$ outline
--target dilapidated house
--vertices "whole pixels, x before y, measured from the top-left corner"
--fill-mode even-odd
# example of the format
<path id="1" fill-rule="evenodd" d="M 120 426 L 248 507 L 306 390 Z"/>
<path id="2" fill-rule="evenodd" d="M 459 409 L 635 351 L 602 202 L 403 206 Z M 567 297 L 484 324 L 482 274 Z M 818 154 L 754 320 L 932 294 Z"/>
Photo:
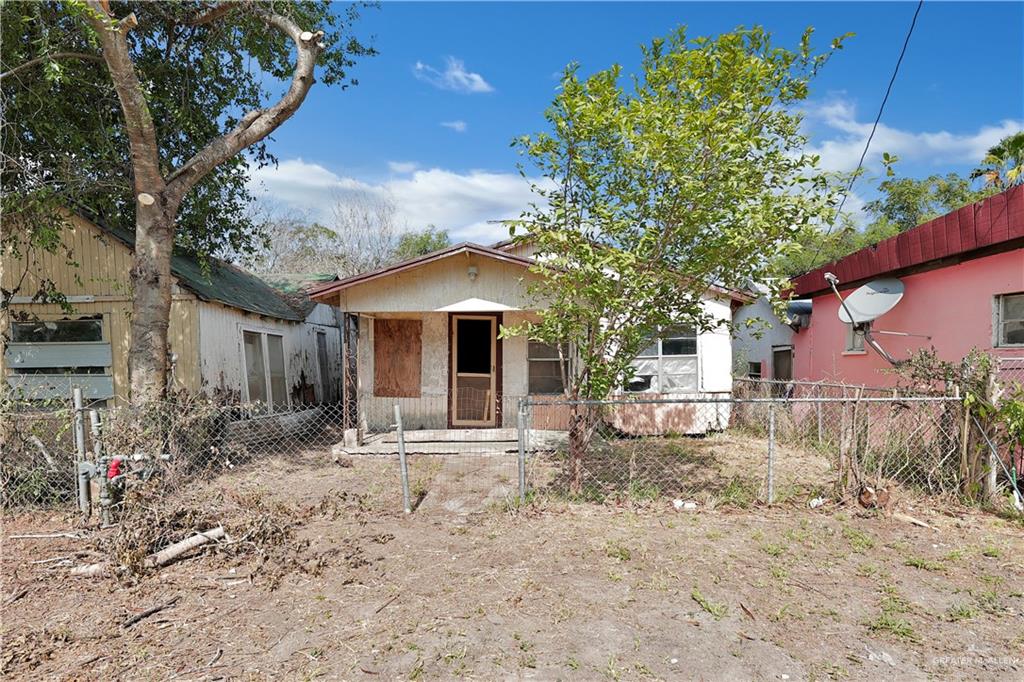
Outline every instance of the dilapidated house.
<path id="1" fill-rule="evenodd" d="M 297 404 L 340 401 L 341 397 L 341 347 L 339 315 L 335 308 L 314 302 L 303 291 L 308 284 L 329 282 L 334 276 L 289 276 L 272 280 L 275 286 L 240 268 L 212 258 L 207 264 L 179 249 L 172 258 L 173 289 L 169 337 L 172 388 L 220 396 L 234 402 L 259 402 L 274 411 Z M 122 402 L 127 396 L 131 301 L 129 272 L 132 264 L 133 234 L 99 224 L 76 214 L 69 217 L 68 228 L 62 231 L 62 247 L 53 253 L 30 253 L 19 258 L 3 253 L 2 288 L 12 294 L 0 334 L 0 372 L 8 385 L 31 399 L 67 395 L 73 386 L 80 386 L 89 400 Z M 33 293 L 47 279 L 66 299 L 70 312 L 57 303 L 41 303 L 14 290 Z"/>
<path id="2" fill-rule="evenodd" d="M 406 427 L 415 429 L 508 428 L 515 425 L 517 403 L 526 396 L 557 398 L 563 391 L 557 348 L 518 336 L 502 337 L 498 330 L 538 316 L 537 304 L 527 291 L 534 277 L 531 243 L 518 241 L 489 246 L 462 243 L 400 263 L 319 286 L 310 293 L 314 300 L 336 306 L 346 315 L 347 395 L 355 398 L 360 428 L 370 431 L 387 429 L 393 420 L 393 406 L 400 403 Z M 728 396 L 732 390 L 730 322 L 734 303 L 752 300 L 745 294 L 711 285 L 701 300 L 706 313 L 720 324 L 702 333 L 683 328 L 667 331 L 634 360 L 635 378 L 626 391 L 644 394 L 700 396 Z M 672 428 L 687 432 L 704 432 L 709 426 L 688 417 Z M 563 428 L 556 418 L 551 420 L 551 428 Z"/>

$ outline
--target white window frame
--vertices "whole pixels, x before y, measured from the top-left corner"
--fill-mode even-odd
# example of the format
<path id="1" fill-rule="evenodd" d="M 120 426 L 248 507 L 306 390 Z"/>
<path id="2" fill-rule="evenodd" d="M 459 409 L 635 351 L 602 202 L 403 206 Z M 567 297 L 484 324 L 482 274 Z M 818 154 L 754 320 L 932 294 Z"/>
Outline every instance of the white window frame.
<path id="1" fill-rule="evenodd" d="M 276 336 L 281 338 L 285 384 L 285 398 L 287 409 L 292 407 L 291 391 L 288 389 L 291 385 L 288 369 L 288 344 L 286 335 L 281 330 L 245 325 L 239 325 L 239 348 L 241 364 L 241 381 L 246 403 L 250 403 L 247 368 L 246 363 L 244 334 L 247 332 L 259 335 L 262 349 L 264 372 L 264 378 L 268 399 L 265 406 L 270 414 L 275 411 L 275 399 L 271 383 L 269 349 L 266 336 Z"/>
<path id="2" fill-rule="evenodd" d="M 634 363 L 638 360 L 656 360 L 658 371 L 656 375 L 657 379 L 657 388 L 655 392 L 650 389 L 631 391 L 625 388 L 624 393 L 655 393 L 659 394 L 678 393 L 699 393 L 701 384 L 700 379 L 701 368 L 700 357 L 700 334 L 694 330 L 693 335 L 695 352 L 691 354 L 679 354 L 665 355 L 663 351 L 663 341 L 668 340 L 686 338 L 690 336 L 673 335 L 659 336 L 654 344 L 657 350 L 656 355 L 639 355 L 635 358 Z M 694 358 L 694 390 L 681 390 L 677 389 L 670 391 L 664 389 L 664 377 L 669 374 L 676 377 L 677 373 L 665 372 L 663 363 L 665 359 Z"/>
<path id="3" fill-rule="evenodd" d="M 565 391 L 564 378 L 562 378 L 562 390 L 555 392 L 541 392 L 533 391 L 530 387 L 530 363 L 541 362 L 561 363 L 561 357 L 547 358 L 534 358 L 530 356 L 530 344 L 535 343 L 541 344 L 557 348 L 554 344 L 548 344 L 544 342 L 527 340 L 527 395 L 563 395 Z M 568 361 L 568 351 L 563 346 L 562 353 Z M 561 376 L 561 367 L 559 367 L 559 376 Z"/>
<path id="4" fill-rule="evenodd" d="M 1009 298 L 1014 298 L 1019 297 L 1024 299 L 1024 292 L 1006 292 L 1008 293 L 999 294 L 994 297 L 993 346 L 1003 348 L 1019 348 L 1024 347 L 1024 343 L 1010 343 L 1005 341 L 1005 325 L 1010 322 L 1017 322 L 1024 321 L 1016 318 L 1010 319 L 1006 319 L 1005 314 L 1005 301 Z"/>
<path id="5" fill-rule="evenodd" d="M 862 331 L 855 331 L 853 325 L 848 323 L 843 323 L 845 328 L 844 339 L 844 344 L 843 355 L 866 355 L 866 350 L 864 343 L 864 335 Z"/>

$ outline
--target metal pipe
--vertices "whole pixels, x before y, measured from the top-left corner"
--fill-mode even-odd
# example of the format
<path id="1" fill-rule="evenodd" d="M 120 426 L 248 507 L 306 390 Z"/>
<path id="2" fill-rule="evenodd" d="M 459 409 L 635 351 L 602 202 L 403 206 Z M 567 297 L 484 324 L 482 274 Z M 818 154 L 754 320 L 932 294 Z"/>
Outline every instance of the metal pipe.
<path id="1" fill-rule="evenodd" d="M 775 406 L 771 405 L 769 408 L 769 420 L 767 476 L 767 505 L 772 505 L 774 501 L 774 472 L 775 438 L 776 423 Z"/>
<path id="2" fill-rule="evenodd" d="M 526 470 L 525 472 L 526 459 L 525 450 L 526 452 L 525 441 L 526 432 L 525 423 L 525 403 L 521 400 L 519 404 L 517 415 L 518 466 L 519 498 L 521 504 L 525 503 L 526 497 Z"/>
<path id="3" fill-rule="evenodd" d="M 892 403 L 894 399 L 890 397 L 834 398 L 741 398 L 730 397 L 718 398 L 637 399 L 581 400 L 557 400 L 547 401 L 530 398 L 525 399 L 527 405 L 633 405 L 656 404 L 719 404 L 723 403 L 762 404 L 829 403 L 847 403 L 852 402 L 867 403 L 871 402 Z M 958 399 L 948 396 L 909 396 L 898 398 L 899 402 L 907 403 L 922 402 L 954 402 Z"/>
<path id="4" fill-rule="evenodd" d="M 91 514 L 91 504 L 89 488 L 89 472 L 84 466 L 86 459 L 86 443 L 83 394 L 81 387 L 74 387 L 72 392 L 74 415 L 75 445 L 76 445 L 75 473 L 77 484 L 78 500 L 79 508 L 83 515 L 87 517 Z"/>
<path id="5" fill-rule="evenodd" d="M 394 407 L 395 422 L 399 454 L 399 458 L 403 499 L 403 504 L 404 512 L 408 514 L 412 511 L 411 506 L 409 481 L 407 461 L 403 426 L 400 406 L 397 402 Z"/>

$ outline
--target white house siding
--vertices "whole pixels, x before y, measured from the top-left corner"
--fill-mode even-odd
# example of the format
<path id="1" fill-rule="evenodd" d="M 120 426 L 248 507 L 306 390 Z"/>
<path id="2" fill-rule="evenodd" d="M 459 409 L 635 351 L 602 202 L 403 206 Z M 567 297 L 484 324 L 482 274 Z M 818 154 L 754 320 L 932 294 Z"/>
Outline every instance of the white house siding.
<path id="1" fill-rule="evenodd" d="M 235 399 L 245 399 L 245 376 L 242 345 L 242 332 L 246 330 L 278 334 L 283 337 L 287 383 L 293 402 L 306 386 L 312 386 L 317 400 L 324 400 L 317 351 L 316 333 L 326 333 L 329 377 L 335 400 L 341 400 L 341 349 L 340 332 L 335 311 L 330 306 L 318 304 L 303 323 L 268 318 L 210 302 L 199 303 L 199 342 L 200 370 L 203 390 L 210 394 L 219 393 Z"/>
<path id="2" fill-rule="evenodd" d="M 735 314 L 734 323 L 733 357 L 735 370 L 738 376 L 747 376 L 749 362 L 760 362 L 763 379 L 769 379 L 773 376 L 772 349 L 778 346 L 792 346 L 794 331 L 778 319 L 768 301 L 763 297 L 750 304 L 741 307 Z M 746 322 L 755 318 L 767 324 L 767 328 L 760 322 L 755 322 L 755 326 L 748 328 Z M 759 330 L 760 338 L 754 335 Z"/>

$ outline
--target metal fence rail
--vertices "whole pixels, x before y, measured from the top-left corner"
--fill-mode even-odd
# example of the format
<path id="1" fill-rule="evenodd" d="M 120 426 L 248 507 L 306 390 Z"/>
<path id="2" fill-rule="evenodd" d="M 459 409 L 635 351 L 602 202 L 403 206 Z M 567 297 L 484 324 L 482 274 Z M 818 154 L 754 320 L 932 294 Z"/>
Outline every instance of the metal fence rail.
<path id="1" fill-rule="evenodd" d="M 837 485 L 896 484 L 930 494 L 957 492 L 965 487 L 968 473 L 961 468 L 963 407 L 959 398 L 935 396 L 900 397 L 740 398 L 658 396 L 600 401 L 527 400 L 523 406 L 527 432 L 527 487 L 530 493 L 594 500 L 647 500 L 667 496 L 678 500 L 747 505 L 799 498 L 809 500 L 836 489 Z M 531 447 L 531 433 L 552 428 L 556 423 L 565 428 L 569 437 L 555 447 Z"/>
<path id="2" fill-rule="evenodd" d="M 105 514 L 115 497 L 108 488 L 158 476 L 167 490 L 269 457 L 313 452 L 337 458 L 378 457 L 392 472 L 406 512 L 427 507 L 464 514 L 546 496 L 575 500 L 641 502 L 664 499 L 688 503 L 748 505 L 812 499 L 863 485 L 895 485 L 925 494 L 961 493 L 1007 485 L 1022 470 L 1021 453 L 997 430 L 983 431 L 980 422 L 967 419 L 961 399 L 947 396 L 906 396 L 892 390 L 799 383 L 782 391 L 776 382 L 743 382 L 732 395 L 628 395 L 602 401 L 570 401 L 556 397 L 496 396 L 484 392 L 361 402 L 357 418 L 341 404 L 279 406 L 223 405 L 202 398 L 98 409 L 71 400 L 0 406 L 0 485 L 3 510 L 88 507 Z M 389 407 L 387 420 L 379 411 L 386 400 Z M 965 428 L 974 429 L 974 436 L 964 439 Z"/>

